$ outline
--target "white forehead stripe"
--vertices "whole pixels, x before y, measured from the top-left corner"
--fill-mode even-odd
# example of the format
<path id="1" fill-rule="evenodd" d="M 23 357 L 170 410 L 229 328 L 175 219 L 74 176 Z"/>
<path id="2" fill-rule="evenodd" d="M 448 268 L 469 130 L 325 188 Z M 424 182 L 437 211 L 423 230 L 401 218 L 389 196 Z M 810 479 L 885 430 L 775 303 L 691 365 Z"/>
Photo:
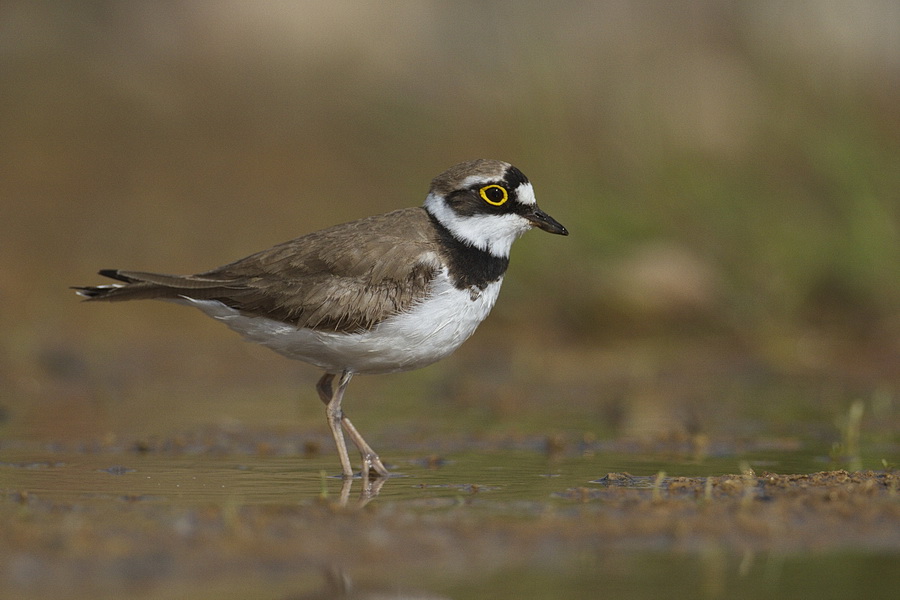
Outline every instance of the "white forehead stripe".
<path id="1" fill-rule="evenodd" d="M 533 205 L 537 203 L 532 184 L 528 182 L 519 185 L 516 190 L 516 195 L 519 203 L 527 205 Z"/>
<path id="2" fill-rule="evenodd" d="M 476 185 L 487 184 L 496 181 L 498 177 L 479 175 L 470 175 L 461 181 L 458 188 L 463 189 L 468 188 Z"/>

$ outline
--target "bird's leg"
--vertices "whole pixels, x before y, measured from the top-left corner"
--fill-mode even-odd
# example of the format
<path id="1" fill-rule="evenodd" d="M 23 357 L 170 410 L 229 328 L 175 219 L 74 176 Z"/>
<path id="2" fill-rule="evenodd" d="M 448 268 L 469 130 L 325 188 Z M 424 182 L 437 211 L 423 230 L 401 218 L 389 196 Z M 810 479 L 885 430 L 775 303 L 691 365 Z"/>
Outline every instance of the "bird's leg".
<path id="1" fill-rule="evenodd" d="M 337 402 L 337 418 L 344 430 L 359 450 L 362 461 L 362 475 L 366 478 L 371 470 L 383 477 L 389 476 L 389 472 L 382 462 L 377 454 L 368 444 L 340 408 L 340 398 Z M 318 381 L 317 390 L 321 399 L 326 404 L 329 421 L 342 462 L 345 478 L 348 472 L 344 465 L 344 459 L 346 452 L 343 436 L 339 431 L 335 434 L 335 427 L 332 423 L 332 405 L 335 394 L 332 393 L 332 382 L 335 376 L 327 373 Z M 338 392 L 342 398 L 343 391 L 352 376 L 351 372 L 344 371 L 339 382 Z"/>
<path id="2" fill-rule="evenodd" d="M 375 451 L 368 444 L 346 416 L 345 416 L 342 422 L 344 429 L 358 449 L 360 453 L 362 461 L 362 470 L 364 477 L 373 470 L 381 477 L 388 477 L 390 473 L 384 465 Z"/>
<path id="3" fill-rule="evenodd" d="M 326 373 L 317 384 L 317 390 L 326 408 L 327 419 L 338 451 L 342 469 L 342 476 L 346 479 L 353 478 L 353 473 L 342 431 L 342 424 L 343 416 L 341 405 L 344 390 L 353 374 L 346 371 L 342 375 L 337 389 L 333 393 L 331 383 L 334 378 L 333 374 Z"/>

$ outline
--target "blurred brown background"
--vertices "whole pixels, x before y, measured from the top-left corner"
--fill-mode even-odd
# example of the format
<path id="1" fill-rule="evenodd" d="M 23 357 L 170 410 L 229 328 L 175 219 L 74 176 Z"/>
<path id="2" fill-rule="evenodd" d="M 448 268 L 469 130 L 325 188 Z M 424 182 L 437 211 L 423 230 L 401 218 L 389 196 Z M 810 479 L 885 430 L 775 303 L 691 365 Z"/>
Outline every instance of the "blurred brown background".
<path id="1" fill-rule="evenodd" d="M 178 431 L 212 423 L 325 430 L 312 386 L 318 372 L 252 346 L 197 312 L 160 303 L 84 305 L 66 287 L 100 282 L 99 267 L 194 273 L 334 223 L 422 202 L 431 177 L 461 159 L 495 157 L 517 164 L 533 181 L 542 207 L 571 229 L 569 239 L 530 233 L 517 244 L 500 303 L 476 335 L 450 360 L 417 373 L 355 380 L 346 408 L 381 451 L 388 439 L 458 433 L 461 425 L 484 432 L 575 432 L 579 435 L 825 436 L 854 399 L 865 401 L 868 430 L 896 436 L 900 344 L 900 4 L 890 1 L 790 3 L 692 2 L 126 2 L 3 2 L 0 12 L 0 437 L 10 439 L 93 440 Z"/>

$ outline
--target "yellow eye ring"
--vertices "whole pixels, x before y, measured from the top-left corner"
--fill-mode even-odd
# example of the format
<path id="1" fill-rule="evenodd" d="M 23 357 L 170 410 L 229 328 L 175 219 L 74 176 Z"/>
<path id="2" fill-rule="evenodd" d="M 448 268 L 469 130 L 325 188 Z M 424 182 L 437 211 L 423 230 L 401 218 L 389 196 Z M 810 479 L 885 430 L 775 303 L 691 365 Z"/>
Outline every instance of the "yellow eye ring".
<path id="1" fill-rule="evenodd" d="M 500 185 L 492 184 L 480 188 L 479 193 L 483 200 L 492 205 L 496 206 L 500 206 L 507 202 L 508 198 L 508 193 L 506 189 Z"/>

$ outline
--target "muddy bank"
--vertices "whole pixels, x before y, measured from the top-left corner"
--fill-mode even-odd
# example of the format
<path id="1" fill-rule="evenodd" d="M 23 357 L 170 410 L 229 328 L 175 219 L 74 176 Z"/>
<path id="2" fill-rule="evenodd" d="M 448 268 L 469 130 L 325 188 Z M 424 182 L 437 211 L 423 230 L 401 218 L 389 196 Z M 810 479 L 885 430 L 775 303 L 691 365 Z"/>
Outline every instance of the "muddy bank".
<path id="1" fill-rule="evenodd" d="M 542 501 L 498 497 L 492 486 L 470 481 L 446 481 L 453 494 L 429 497 L 414 470 L 405 477 L 387 480 L 376 497 L 360 502 L 363 481 L 353 481 L 347 506 L 342 506 L 333 480 L 325 480 L 320 493 L 298 494 L 294 502 L 242 503 L 233 496 L 186 503 L 171 495 L 84 494 L 81 500 L 56 501 L 50 491 L 32 491 L 18 478 L 16 487 L 3 486 L 0 502 L 0 596 L 33 597 L 61 594 L 76 598 L 128 593 L 133 597 L 165 597 L 174 593 L 200 597 L 340 597 L 352 581 L 379 589 L 412 590 L 416 581 L 432 590 L 455 590 L 454 597 L 469 597 L 467 584 L 508 574 L 517 581 L 523 572 L 544 573 L 548 582 L 587 565 L 601 573 L 612 556 L 627 562 L 646 556 L 693 557 L 703 572 L 712 552 L 736 577 L 775 557 L 862 552 L 890 561 L 900 553 L 900 475 L 893 471 L 863 472 L 832 471 L 794 475 L 752 472 L 714 477 L 640 477 L 614 472 L 576 486 L 559 486 Z M 54 469 L 54 465 L 4 464 L 0 472 Z M 119 467 L 101 475 L 114 478 L 140 475 Z"/>

